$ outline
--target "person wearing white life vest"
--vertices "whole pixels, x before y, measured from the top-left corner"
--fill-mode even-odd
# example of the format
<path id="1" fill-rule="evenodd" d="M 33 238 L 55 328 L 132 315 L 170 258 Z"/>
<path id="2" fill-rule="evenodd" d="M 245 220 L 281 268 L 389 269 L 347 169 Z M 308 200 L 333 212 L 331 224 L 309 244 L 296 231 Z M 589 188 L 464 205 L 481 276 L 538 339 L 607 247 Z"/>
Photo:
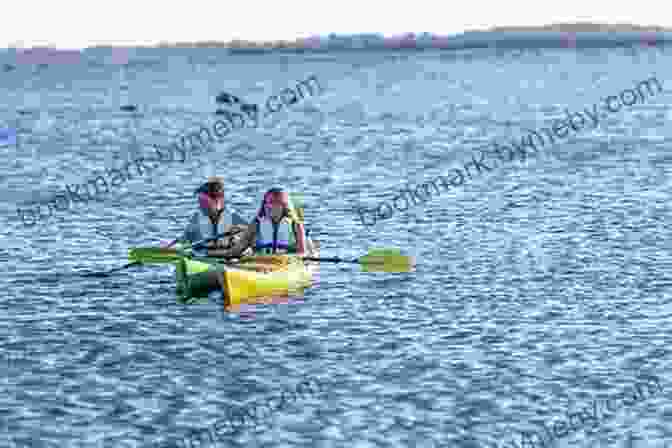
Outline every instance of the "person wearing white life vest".
<path id="1" fill-rule="evenodd" d="M 227 232 L 243 231 L 245 227 L 240 226 L 246 222 L 225 207 L 225 201 L 223 180 L 218 177 L 212 177 L 196 191 L 199 202 L 199 210 L 194 213 L 185 231 L 182 240 L 193 243 Z M 233 241 L 232 237 L 225 237 L 208 243 L 207 250 L 208 255 L 213 250 L 231 247 Z"/>
<path id="2" fill-rule="evenodd" d="M 250 247 L 256 255 L 285 254 L 293 254 L 304 256 L 312 254 L 313 250 L 312 244 L 306 237 L 303 223 L 292 204 L 288 194 L 280 188 L 273 188 L 265 194 L 260 208 L 257 215 L 248 226 L 247 231 L 235 245 L 230 250 L 216 251 L 217 255 L 228 256 L 237 256 Z"/>

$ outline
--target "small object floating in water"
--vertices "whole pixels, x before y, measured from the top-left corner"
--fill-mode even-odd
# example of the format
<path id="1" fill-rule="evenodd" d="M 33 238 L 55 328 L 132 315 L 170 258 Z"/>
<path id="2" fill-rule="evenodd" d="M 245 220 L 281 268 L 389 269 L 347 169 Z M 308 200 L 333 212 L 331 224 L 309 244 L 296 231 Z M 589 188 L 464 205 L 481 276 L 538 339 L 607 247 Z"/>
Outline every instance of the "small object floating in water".
<path id="1" fill-rule="evenodd" d="M 241 105 L 241 110 L 246 113 L 250 112 L 255 111 L 259 108 L 258 107 L 256 104 L 251 104 L 245 103 Z"/>
<path id="2" fill-rule="evenodd" d="M 240 110 L 244 113 L 249 114 L 252 112 L 257 112 L 258 110 L 258 106 L 253 104 L 243 103 L 240 107 Z M 215 115 L 226 115 L 232 113 L 228 111 L 223 109 L 218 109 L 215 111 Z"/>
<path id="3" fill-rule="evenodd" d="M 221 104 L 225 104 L 232 105 L 242 103 L 242 100 L 235 96 L 227 93 L 223 92 L 218 95 L 217 95 L 215 99 L 216 103 Z"/>
<path id="4" fill-rule="evenodd" d="M 137 109 L 138 108 L 134 105 L 124 105 L 120 107 L 120 110 L 130 112 L 136 111 Z"/>

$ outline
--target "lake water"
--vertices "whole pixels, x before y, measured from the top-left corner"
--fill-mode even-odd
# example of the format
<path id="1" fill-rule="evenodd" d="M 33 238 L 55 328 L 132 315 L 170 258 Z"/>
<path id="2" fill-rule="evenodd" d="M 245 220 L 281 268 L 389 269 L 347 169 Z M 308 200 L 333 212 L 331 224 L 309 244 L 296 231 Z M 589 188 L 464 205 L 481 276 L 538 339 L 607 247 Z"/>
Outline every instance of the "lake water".
<path id="1" fill-rule="evenodd" d="M 222 419 L 227 409 L 274 398 L 309 378 L 321 382 L 322 394 L 301 398 L 274 413 L 260 426 L 220 438 L 217 447 L 492 447 L 521 442 L 521 432 L 554 425 L 570 412 L 632 389 L 644 377 L 660 378 L 661 390 L 601 419 L 592 431 L 576 430 L 554 441 L 557 447 L 625 446 L 660 447 L 671 440 L 672 285 L 670 106 L 669 48 L 593 50 L 493 50 L 311 54 L 227 55 L 219 49 L 160 49 L 137 51 L 127 67 L 90 63 L 16 67 L 1 74 L 1 128 L 16 130 L 18 141 L 0 145 L 1 250 L 0 351 L 0 447 L 165 447 Z M 152 246 L 179 236 L 196 205 L 193 192 L 207 176 L 224 176 L 229 204 L 251 219 L 264 191 L 278 184 L 303 195 L 310 234 L 322 243 L 322 255 L 355 258 L 373 248 L 399 248 L 419 261 L 415 272 L 401 274 L 365 273 L 356 265 L 322 264 L 319 284 L 289 303 L 261 305 L 241 313 L 226 313 L 218 296 L 191 306 L 177 303 L 172 267 L 152 266 L 130 269 L 100 280 L 72 275 L 79 270 L 107 270 L 126 264 L 129 247 Z M 151 175 L 136 176 L 97 201 L 80 204 L 28 228 L 17 217 L 16 205 L 43 199 L 142 154 L 150 144 L 169 145 L 178 134 L 215 123 L 215 96 L 224 90 L 260 107 L 271 97 L 314 74 L 324 91 L 265 118 L 258 127 L 233 133 L 209 152 L 157 168 Z M 517 139 L 574 111 L 581 111 L 653 77 L 663 85 L 663 92 L 602 117 L 599 126 L 589 126 L 544 149 L 544 156 L 503 164 L 370 227 L 363 226 L 354 209 L 388 202 L 405 186 L 415 187 L 468 162 L 485 145 Z"/>

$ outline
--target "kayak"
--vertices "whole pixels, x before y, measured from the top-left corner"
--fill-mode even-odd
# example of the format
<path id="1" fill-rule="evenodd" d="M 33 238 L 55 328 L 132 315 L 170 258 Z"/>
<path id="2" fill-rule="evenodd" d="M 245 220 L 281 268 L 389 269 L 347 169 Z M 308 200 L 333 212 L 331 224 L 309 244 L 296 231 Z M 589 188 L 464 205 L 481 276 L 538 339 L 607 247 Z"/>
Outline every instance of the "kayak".
<path id="1" fill-rule="evenodd" d="M 214 257 L 195 257 L 178 244 L 176 248 L 139 247 L 130 249 L 128 255 L 130 263 L 122 267 L 107 272 L 91 274 L 98 276 L 105 275 L 140 264 L 173 264 L 176 268 L 176 290 L 179 298 L 188 303 L 195 298 L 207 298 L 211 292 L 222 291 L 227 310 L 241 309 L 249 305 L 261 303 L 287 303 L 286 298 L 302 295 L 304 289 L 315 285 L 319 278 L 319 264 L 324 263 L 344 263 L 361 265 L 362 272 L 399 273 L 411 273 L 415 266 L 414 257 L 403 255 L 399 249 L 372 249 L 367 254 L 356 259 L 348 259 L 337 257 L 319 257 L 319 242 L 308 239 L 312 244 L 312 256 L 302 257 L 294 255 L 268 255 L 244 256 L 236 262 Z M 205 242 L 198 242 L 197 246 Z"/>
<path id="2" fill-rule="evenodd" d="M 182 300 L 208 296 L 212 291 L 223 290 L 226 304 L 232 306 L 254 302 L 259 298 L 297 295 L 312 285 L 320 263 L 303 261 L 300 257 L 289 255 L 265 255 L 245 257 L 235 265 L 213 258 L 204 257 L 192 258 L 183 257 L 176 262 L 176 292 Z M 315 257 L 319 257 L 318 242 L 313 242 L 316 249 Z"/>

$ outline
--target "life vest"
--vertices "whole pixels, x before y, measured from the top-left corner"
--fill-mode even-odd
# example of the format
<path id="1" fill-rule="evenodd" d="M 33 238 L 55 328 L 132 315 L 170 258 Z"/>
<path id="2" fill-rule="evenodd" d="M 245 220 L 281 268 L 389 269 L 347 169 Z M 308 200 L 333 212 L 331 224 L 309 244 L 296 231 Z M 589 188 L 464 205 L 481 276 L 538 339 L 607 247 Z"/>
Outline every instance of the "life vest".
<path id="1" fill-rule="evenodd" d="M 256 230 L 255 253 L 260 254 L 275 254 L 297 253 L 297 238 L 295 232 L 294 221 L 285 216 L 275 227 L 270 217 L 256 218 Z"/>
<path id="2" fill-rule="evenodd" d="M 212 223 L 207 213 L 202 210 L 197 211 L 192 220 L 190 228 L 190 234 L 188 240 L 194 242 L 214 237 L 227 231 L 229 226 L 233 225 L 233 218 L 231 213 L 225 209 L 220 213 L 218 221 L 215 225 Z"/>

